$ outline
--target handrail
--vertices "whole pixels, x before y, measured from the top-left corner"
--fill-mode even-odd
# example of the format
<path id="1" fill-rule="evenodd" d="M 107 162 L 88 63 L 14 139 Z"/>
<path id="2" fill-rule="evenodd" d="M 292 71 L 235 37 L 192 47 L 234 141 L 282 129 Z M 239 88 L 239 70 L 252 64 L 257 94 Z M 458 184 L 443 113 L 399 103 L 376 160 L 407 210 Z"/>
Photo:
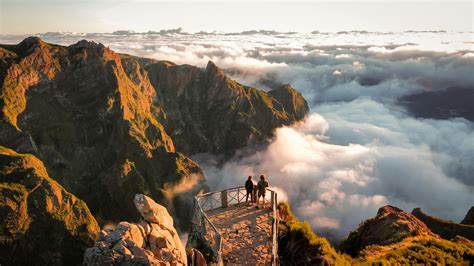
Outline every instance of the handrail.
<path id="1" fill-rule="evenodd" d="M 200 215 L 204 218 L 202 222 L 209 224 L 213 232 L 217 237 L 217 241 L 212 248 L 213 252 L 218 254 L 214 254 L 218 266 L 222 264 L 222 235 L 208 217 L 205 212 L 211 210 L 219 208 L 225 208 L 242 202 L 246 194 L 242 194 L 245 190 L 245 186 L 238 186 L 225 189 L 219 191 L 209 192 L 195 196 L 194 199 L 197 204 Z M 277 203 L 277 195 L 276 191 L 267 188 L 267 190 L 271 192 L 271 206 L 273 214 L 272 229 L 272 265 L 277 265 L 278 261 L 277 246 L 278 245 L 277 240 L 278 221 L 276 205 Z M 208 203 L 210 209 L 202 208 L 204 203 L 206 208 Z M 206 235 L 209 233 L 204 229 L 204 234 Z M 216 199 L 215 195 L 219 195 L 219 199 Z M 235 192 L 235 195 L 230 194 Z M 202 226 L 206 227 L 203 223 Z"/>
<path id="2" fill-rule="evenodd" d="M 197 196 L 195 196 L 195 200 L 197 203 L 197 205 L 201 214 L 204 218 L 205 220 L 211 227 L 217 236 L 218 238 L 218 243 L 217 250 L 212 250 L 215 252 L 217 251 L 216 257 L 217 261 L 217 265 L 221 265 L 221 261 L 222 243 L 222 236 L 219 232 L 217 228 L 215 226 L 210 220 L 204 211 L 199 203 L 199 197 Z"/>

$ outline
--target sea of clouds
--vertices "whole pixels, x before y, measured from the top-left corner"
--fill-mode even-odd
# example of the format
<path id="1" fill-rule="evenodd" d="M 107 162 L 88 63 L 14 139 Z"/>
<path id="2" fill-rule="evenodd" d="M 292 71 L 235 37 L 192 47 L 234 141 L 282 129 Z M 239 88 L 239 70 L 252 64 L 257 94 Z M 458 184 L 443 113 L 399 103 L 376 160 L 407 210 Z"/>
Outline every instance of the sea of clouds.
<path id="1" fill-rule="evenodd" d="M 290 83 L 308 99 L 311 111 L 306 120 L 293 126 L 277 129 L 274 137 L 268 146 L 258 151 L 246 152 L 247 156 L 237 156 L 221 165 L 215 157 L 207 155 L 193 156 L 201 165 L 212 190 L 242 184 L 248 175 L 266 174 L 272 186 L 278 189 L 280 199 L 288 199 L 297 217 L 308 221 L 316 231 L 336 242 L 345 236 L 363 220 L 373 216 L 382 205 L 391 204 L 409 211 L 418 206 L 429 214 L 456 221 L 461 220 L 469 208 L 474 205 L 474 123 L 458 116 L 442 120 L 414 117 L 399 102 L 402 97 L 418 93 L 442 90 L 453 87 L 460 87 L 474 90 L 474 42 L 472 32 L 418 31 L 396 32 L 369 32 L 361 31 L 330 33 L 313 32 L 307 33 L 264 31 L 249 31 L 238 33 L 201 32 L 187 33 L 179 29 L 142 33 L 123 31 L 108 34 L 48 33 L 38 35 L 48 42 L 69 45 L 82 39 L 101 42 L 119 52 L 204 67 L 210 59 L 242 83 L 266 89 L 277 83 Z M 0 43 L 17 43 L 26 36 L 2 36 Z"/>

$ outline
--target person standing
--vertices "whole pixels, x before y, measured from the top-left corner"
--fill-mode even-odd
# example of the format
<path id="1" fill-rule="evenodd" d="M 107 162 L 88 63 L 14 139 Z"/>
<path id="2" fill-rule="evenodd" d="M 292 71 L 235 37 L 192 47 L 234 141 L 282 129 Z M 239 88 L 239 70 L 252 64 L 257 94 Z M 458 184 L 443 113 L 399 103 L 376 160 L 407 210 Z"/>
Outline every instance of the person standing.
<path id="1" fill-rule="evenodd" d="M 250 205 L 253 204 L 253 192 L 254 184 L 252 180 L 252 176 L 248 176 L 248 178 L 246 182 L 245 181 L 246 197 L 246 202 L 247 204 L 248 200 L 250 196 Z"/>
<path id="2" fill-rule="evenodd" d="M 260 176 L 260 180 L 257 184 L 257 190 L 258 194 L 257 201 L 257 209 L 259 206 L 260 197 L 262 197 L 262 208 L 265 208 L 265 200 L 266 188 L 269 187 L 269 184 L 264 175 L 262 175 Z"/>

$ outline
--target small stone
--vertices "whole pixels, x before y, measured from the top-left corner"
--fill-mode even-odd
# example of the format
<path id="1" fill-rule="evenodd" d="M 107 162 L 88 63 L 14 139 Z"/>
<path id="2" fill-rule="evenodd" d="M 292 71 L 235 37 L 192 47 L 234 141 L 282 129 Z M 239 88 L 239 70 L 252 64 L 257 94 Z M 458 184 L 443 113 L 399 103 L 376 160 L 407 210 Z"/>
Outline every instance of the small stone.
<path id="1" fill-rule="evenodd" d="M 130 228 L 131 224 L 127 222 L 121 222 L 116 226 L 116 230 L 126 231 Z"/>
<path id="2" fill-rule="evenodd" d="M 115 243 L 122 238 L 123 233 L 122 232 L 118 230 L 115 230 L 111 232 L 105 237 L 105 241 L 106 241 L 113 244 L 114 243 Z"/>
<path id="3" fill-rule="evenodd" d="M 96 241 L 96 244 L 95 242 L 94 246 L 99 248 L 101 250 L 106 250 L 110 248 L 112 246 L 111 243 L 110 243 L 106 241 Z"/>
<path id="4" fill-rule="evenodd" d="M 128 230 L 124 235 L 123 240 L 124 238 L 126 242 L 128 247 L 136 246 L 143 247 L 145 243 L 145 240 L 143 236 L 141 231 L 138 226 L 134 224 L 130 224 L 128 228 Z"/>
<path id="5" fill-rule="evenodd" d="M 106 237 L 108 236 L 109 232 L 105 230 L 101 230 L 98 235 L 98 239 L 102 241 L 105 240 Z"/>
<path id="6" fill-rule="evenodd" d="M 120 254 L 122 254 L 122 255 L 127 253 L 127 249 L 126 242 L 123 240 L 118 241 L 115 245 L 114 245 L 112 249 Z"/>

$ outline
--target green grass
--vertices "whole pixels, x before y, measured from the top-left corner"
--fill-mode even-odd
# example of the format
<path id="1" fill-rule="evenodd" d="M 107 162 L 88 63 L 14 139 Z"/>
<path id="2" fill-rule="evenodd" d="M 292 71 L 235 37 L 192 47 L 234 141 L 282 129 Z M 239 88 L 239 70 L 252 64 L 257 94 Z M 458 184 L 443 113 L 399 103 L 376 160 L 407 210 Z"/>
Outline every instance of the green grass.
<path id="1" fill-rule="evenodd" d="M 280 261 L 282 265 L 310 265 L 314 264 L 349 265 L 352 260 L 349 256 L 338 253 L 329 243 L 326 238 L 319 236 L 313 232 L 308 222 L 302 222 L 294 217 L 287 202 L 280 202 L 277 207 L 282 218 L 285 222 L 279 225 L 279 249 Z"/>
<path id="2" fill-rule="evenodd" d="M 365 261 L 370 264 L 380 264 L 384 265 L 393 264 L 400 264 L 411 265 L 415 264 L 446 265 L 471 265 L 474 261 L 474 251 L 467 246 L 456 242 L 436 239 L 421 239 L 423 240 L 416 241 L 405 247 L 391 249 L 389 252 L 378 258 Z"/>
<path id="3" fill-rule="evenodd" d="M 462 237 L 457 237 L 451 241 L 429 237 L 418 239 L 408 238 L 400 242 L 395 243 L 389 246 L 379 245 L 373 245 L 365 247 L 355 258 L 351 258 L 349 255 L 336 251 L 324 237 L 319 236 L 313 232 L 308 222 L 301 222 L 292 213 L 290 207 L 286 202 L 278 203 L 278 209 L 281 219 L 285 222 L 279 225 L 279 249 L 280 263 L 283 265 L 412 265 L 416 264 L 427 265 L 472 265 L 474 262 L 474 242 Z M 353 231 L 352 237 L 355 238 L 348 244 L 357 244 L 357 238 Z M 371 218 L 362 224 L 364 226 L 369 226 Z M 364 230 L 357 230 L 356 232 L 360 233 Z M 394 228 L 398 225 L 392 225 Z"/>

